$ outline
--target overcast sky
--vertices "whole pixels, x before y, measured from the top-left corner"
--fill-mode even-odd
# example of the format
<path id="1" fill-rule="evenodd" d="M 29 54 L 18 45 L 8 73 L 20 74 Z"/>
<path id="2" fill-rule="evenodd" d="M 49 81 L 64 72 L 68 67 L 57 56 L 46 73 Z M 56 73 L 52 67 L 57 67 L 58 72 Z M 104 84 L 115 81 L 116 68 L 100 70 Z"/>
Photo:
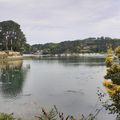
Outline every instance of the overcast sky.
<path id="1" fill-rule="evenodd" d="M 120 38 L 120 0 L 0 0 L 0 21 L 9 20 L 13 20 L 21 25 L 21 30 L 25 33 L 28 43 L 32 44 L 36 43 L 57 42 L 63 41 L 66 40 L 83 39 L 88 37 L 107 36 L 115 38 Z"/>

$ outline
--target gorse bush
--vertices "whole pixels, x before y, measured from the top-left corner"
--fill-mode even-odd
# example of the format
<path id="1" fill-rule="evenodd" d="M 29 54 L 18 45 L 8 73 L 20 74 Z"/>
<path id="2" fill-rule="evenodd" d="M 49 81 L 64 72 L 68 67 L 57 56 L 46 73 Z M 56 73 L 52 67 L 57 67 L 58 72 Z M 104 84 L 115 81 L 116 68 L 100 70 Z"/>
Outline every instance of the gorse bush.
<path id="1" fill-rule="evenodd" d="M 105 79 L 109 79 L 110 80 L 115 84 L 116 84 L 120 85 L 120 47 L 117 47 L 114 51 L 111 49 L 108 50 L 108 53 L 105 61 L 107 68 L 107 74 L 105 75 Z"/>
<path id="2" fill-rule="evenodd" d="M 106 59 L 106 60 L 107 74 L 105 75 L 105 79 L 107 80 L 104 80 L 103 85 L 104 85 L 109 96 L 105 102 L 102 101 L 102 103 L 105 109 L 109 111 L 109 114 L 113 114 L 116 115 L 116 120 L 120 120 L 120 46 L 118 47 L 113 51 L 114 50 L 110 49 L 109 48 L 108 53 Z M 103 99 L 102 95 L 103 93 L 100 94 L 100 99 Z"/>

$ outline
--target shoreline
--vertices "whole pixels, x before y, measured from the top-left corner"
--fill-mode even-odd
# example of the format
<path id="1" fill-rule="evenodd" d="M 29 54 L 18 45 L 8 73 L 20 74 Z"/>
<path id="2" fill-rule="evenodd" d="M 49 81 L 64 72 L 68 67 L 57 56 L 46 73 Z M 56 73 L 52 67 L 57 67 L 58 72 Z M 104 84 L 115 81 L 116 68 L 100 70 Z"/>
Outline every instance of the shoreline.
<path id="1" fill-rule="evenodd" d="M 11 60 L 22 60 L 23 58 L 23 56 L 19 53 L 21 52 L 8 51 L 0 51 L 0 61 L 6 60 L 4 61 Z"/>
<path id="2" fill-rule="evenodd" d="M 23 59 L 32 58 L 38 58 L 49 57 L 53 58 L 52 57 L 58 58 L 57 57 L 59 58 L 60 57 L 96 57 L 105 58 L 106 56 L 106 54 L 94 53 L 82 53 L 84 54 L 80 53 L 78 54 L 74 53 L 72 54 L 54 54 L 56 55 L 49 54 L 45 55 L 37 54 L 23 54 Z"/>

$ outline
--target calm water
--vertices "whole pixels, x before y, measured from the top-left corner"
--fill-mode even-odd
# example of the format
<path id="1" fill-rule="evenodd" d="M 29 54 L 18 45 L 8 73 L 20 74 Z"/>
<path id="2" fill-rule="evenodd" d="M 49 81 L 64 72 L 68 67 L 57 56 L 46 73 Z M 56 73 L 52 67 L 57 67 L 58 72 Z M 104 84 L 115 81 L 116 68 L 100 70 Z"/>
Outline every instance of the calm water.
<path id="1" fill-rule="evenodd" d="M 46 58 L 39 60 L 29 60 L 17 61 L 5 63 L 0 63 L 0 112 L 7 112 L 9 113 L 14 112 L 16 116 L 21 116 L 26 119 L 33 119 L 35 115 L 39 115 L 42 107 L 49 109 L 55 104 L 61 112 L 62 111 L 67 114 L 71 114 L 76 115 L 78 118 L 81 112 L 86 115 L 91 112 L 95 110 L 95 105 L 98 100 L 97 91 L 99 87 L 104 90 L 102 83 L 106 70 L 104 63 L 104 59 L 95 57 L 89 58 L 91 57 L 77 57 L 75 58 Z M 98 116 L 99 120 L 113 120 L 113 116 L 107 114 L 108 112 L 103 110 Z"/>

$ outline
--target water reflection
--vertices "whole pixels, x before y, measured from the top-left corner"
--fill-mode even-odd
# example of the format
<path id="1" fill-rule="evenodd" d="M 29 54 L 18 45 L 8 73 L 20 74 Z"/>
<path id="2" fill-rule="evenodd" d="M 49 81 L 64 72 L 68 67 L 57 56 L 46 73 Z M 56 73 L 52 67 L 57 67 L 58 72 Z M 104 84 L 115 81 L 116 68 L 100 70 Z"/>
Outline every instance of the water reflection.
<path id="1" fill-rule="evenodd" d="M 54 65 L 55 61 L 58 63 L 63 65 L 67 67 L 67 66 L 70 67 L 70 66 L 79 67 L 79 64 L 81 66 L 82 65 L 91 67 L 94 66 L 104 66 L 105 65 L 104 60 L 105 62 L 105 58 L 101 57 L 91 57 L 87 56 L 89 57 L 85 56 L 81 56 L 77 57 L 78 56 L 74 57 L 76 56 L 72 57 L 73 56 L 69 57 L 48 57 L 34 58 L 34 61 L 37 62 L 43 62 L 41 61 L 48 63 L 49 64 L 53 63 Z"/>
<path id="2" fill-rule="evenodd" d="M 46 58 L 46 60 L 42 59 L 34 60 L 24 60 L 22 64 L 19 60 L 17 65 L 15 65 L 15 62 L 11 63 L 0 64 L 0 99 L 0 112 L 6 112 L 10 113 L 14 112 L 16 116 L 16 114 L 20 115 L 24 115 L 25 118 L 30 120 L 34 115 L 39 115 L 39 111 L 41 107 L 45 107 L 49 109 L 51 106 L 55 104 L 59 109 L 67 114 L 71 114 L 78 115 L 79 113 L 88 114 L 89 114 L 92 108 L 95 104 L 97 100 L 96 92 L 97 90 L 97 86 L 102 87 L 101 81 L 103 78 L 104 73 L 105 75 L 105 66 L 97 66 L 97 63 L 100 64 L 104 62 L 104 61 L 98 58 L 89 58 L 77 57 L 75 58 L 66 58 L 62 60 L 62 58 L 58 59 L 57 58 L 52 60 Z M 11 77 L 11 79 L 6 78 L 3 73 L 8 74 L 9 78 Z M 89 67 L 90 64 L 96 64 L 96 66 Z M 99 120 L 106 120 L 108 119 L 102 118 Z M 31 64 L 29 65 L 26 68 L 26 64 Z M 103 115 L 100 116 L 104 116 L 104 113 Z"/>
<path id="3" fill-rule="evenodd" d="M 110 110 L 109 111 L 110 114 L 114 114 L 117 115 L 116 120 L 120 120 L 120 85 L 114 84 L 110 81 L 105 80 L 104 83 L 103 83 L 110 98 L 109 101 L 106 102 L 104 106 L 105 106 L 106 110 Z"/>
<path id="4" fill-rule="evenodd" d="M 22 87 L 23 89 L 24 82 L 27 72 L 29 68 L 29 67 L 22 68 L 24 67 L 22 67 L 23 63 L 23 61 L 21 60 L 17 60 L 19 61 L 11 61 L 5 62 L 1 62 L 0 67 L 0 88 L 3 96 L 6 97 L 15 97 L 22 92 Z"/>

